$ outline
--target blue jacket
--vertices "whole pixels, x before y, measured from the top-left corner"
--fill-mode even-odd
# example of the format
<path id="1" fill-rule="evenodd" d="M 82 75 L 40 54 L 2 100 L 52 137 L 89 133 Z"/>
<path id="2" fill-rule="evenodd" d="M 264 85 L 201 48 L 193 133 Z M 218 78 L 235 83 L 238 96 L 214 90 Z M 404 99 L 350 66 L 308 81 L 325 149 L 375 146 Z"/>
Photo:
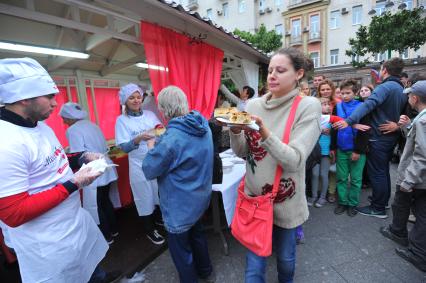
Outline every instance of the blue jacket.
<path id="1" fill-rule="evenodd" d="M 357 134 L 357 130 L 351 127 L 347 127 L 338 131 L 337 136 L 337 145 L 340 150 L 345 151 L 350 151 L 354 150 L 354 144 L 355 138 Z M 349 117 L 354 111 L 362 105 L 362 102 L 355 100 L 351 100 L 353 101 L 337 103 L 336 107 L 336 111 L 338 116 L 345 119 Z"/>
<path id="2" fill-rule="evenodd" d="M 403 94 L 403 86 L 399 79 L 393 76 L 389 77 L 374 89 L 370 97 L 347 118 L 346 121 L 349 125 L 359 123 L 362 118 L 371 112 L 371 119 L 372 135 L 370 139 L 379 140 L 395 140 L 399 137 L 399 132 L 383 135 L 378 128 L 380 124 L 386 123 L 388 121 L 398 122 L 400 116 L 403 111 L 408 99 L 407 95 Z"/>
<path id="3" fill-rule="evenodd" d="M 168 124 L 166 132 L 157 140 L 155 147 L 148 152 L 143 162 L 142 169 L 147 179 L 153 179 L 157 178 L 159 190 L 160 205 L 166 229 L 169 233 L 182 233 L 190 229 L 200 218 L 209 205 L 212 189 L 213 155 L 213 144 L 211 131 L 207 121 L 199 112 L 193 111 L 186 115 L 171 119 Z"/>

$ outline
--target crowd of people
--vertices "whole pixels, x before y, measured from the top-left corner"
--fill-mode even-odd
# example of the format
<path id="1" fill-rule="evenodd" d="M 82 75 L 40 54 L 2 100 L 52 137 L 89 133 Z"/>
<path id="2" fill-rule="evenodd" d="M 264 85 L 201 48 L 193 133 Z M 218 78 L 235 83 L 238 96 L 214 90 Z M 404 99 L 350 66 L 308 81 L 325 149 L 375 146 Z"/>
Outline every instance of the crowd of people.
<path id="1" fill-rule="evenodd" d="M 426 81 L 417 76 L 402 82 L 403 61 L 396 57 L 383 63 L 380 70 L 381 83 L 376 86 L 359 84 L 357 80 L 349 78 L 338 85 L 321 75 L 314 75 L 312 89 L 305 79 L 313 67 L 312 61 L 297 49 L 283 47 L 272 56 L 268 67 L 267 91 L 256 97 L 253 89 L 246 85 L 238 96 L 221 87 L 220 106 L 225 107 L 235 104 L 240 111 L 247 111 L 258 126 L 258 132 L 246 126 L 232 126 L 229 131 L 230 146 L 236 155 L 246 160 L 246 174 L 242 184 L 246 195 L 258 196 L 272 191 L 277 165 L 283 170 L 274 204 L 272 245 L 277 258 L 278 282 L 293 282 L 296 262 L 296 246 L 303 238 L 302 224 L 309 218 L 309 206 L 320 208 L 327 203 L 336 203 L 334 214 L 353 217 L 359 214 L 386 219 L 391 193 L 389 164 L 396 145 L 404 147 L 399 164 L 395 197 L 392 204 L 393 220 L 389 226 L 379 228 L 382 234 L 403 246 L 396 250 L 397 254 L 426 272 L 426 179 Z M 17 256 L 23 282 L 111 282 L 120 276 L 120 272 L 107 272 L 98 265 L 119 233 L 110 196 L 111 184 L 118 178 L 114 167 L 101 171 L 85 165 L 101 160 L 108 166 L 113 163 L 105 154 L 109 148 L 99 127 L 86 119 L 87 114 L 78 103 L 63 104 L 59 114 L 68 127 L 66 134 L 70 147 L 66 153 L 51 129 L 44 123 L 57 105 L 55 99 L 58 89 L 46 70 L 34 59 L 0 59 L 0 99 L 4 106 L 0 108 L 0 154 L 5 161 L 0 162 L 0 224 L 7 244 Z M 144 96 L 139 86 L 131 83 L 121 87 L 118 95 L 124 110 L 115 123 L 115 144 L 129 156 L 129 178 L 136 208 L 147 237 L 153 244 L 160 245 L 166 241 L 181 282 L 215 282 L 215 276 L 201 220 L 210 203 L 216 148 L 213 143 L 212 124 L 197 111 L 189 109 L 187 97 L 179 87 L 169 86 L 158 92 L 158 113 L 143 108 Z M 246 249 L 245 282 L 265 282 L 266 258 Z M 281 140 L 294 102 L 299 99 L 288 143 Z M 369 206 L 359 207 L 361 189 L 368 185 L 372 190 Z M 417 217 L 413 229 L 406 230 L 410 211 Z M 154 130 L 163 124 L 167 125 L 165 133 L 160 136 Z M 167 235 L 162 235 L 157 229 L 163 225 Z M 83 190 L 83 205 L 80 201 L 79 190 Z"/>

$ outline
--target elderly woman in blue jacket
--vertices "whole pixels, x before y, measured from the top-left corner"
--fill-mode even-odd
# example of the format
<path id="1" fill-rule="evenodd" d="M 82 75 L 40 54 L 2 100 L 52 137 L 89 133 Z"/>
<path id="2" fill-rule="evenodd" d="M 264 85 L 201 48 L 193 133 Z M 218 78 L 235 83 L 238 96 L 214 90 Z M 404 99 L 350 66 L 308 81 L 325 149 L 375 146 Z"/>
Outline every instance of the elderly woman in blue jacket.
<path id="1" fill-rule="evenodd" d="M 154 146 L 148 153 L 142 166 L 145 176 L 149 179 L 157 179 L 159 189 L 160 205 L 166 229 L 168 233 L 168 241 L 170 253 L 179 274 L 180 282 L 198 282 L 197 278 L 212 279 L 212 267 L 208 251 L 207 242 L 203 233 L 200 219 L 210 202 L 213 166 L 213 145 L 211 132 L 207 120 L 197 111 L 189 112 L 187 99 L 182 90 L 174 86 L 170 86 L 163 89 L 158 96 L 158 105 L 160 111 L 168 122 L 166 132 L 158 138 Z"/>

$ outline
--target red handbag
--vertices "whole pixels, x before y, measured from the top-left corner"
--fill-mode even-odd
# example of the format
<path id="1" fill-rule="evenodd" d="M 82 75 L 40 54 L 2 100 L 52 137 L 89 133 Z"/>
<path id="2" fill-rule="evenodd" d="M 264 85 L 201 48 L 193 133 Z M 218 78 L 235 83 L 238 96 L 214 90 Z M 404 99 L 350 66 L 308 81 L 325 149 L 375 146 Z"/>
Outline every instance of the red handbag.
<path id="1" fill-rule="evenodd" d="M 272 241 L 273 219 L 273 203 L 278 191 L 280 181 L 282 174 L 282 170 L 281 166 L 277 165 L 275 177 L 272 191 L 263 195 L 252 197 L 248 196 L 244 191 L 244 178 L 239 185 L 237 201 L 231 226 L 231 233 L 240 243 L 257 255 L 265 257 L 272 255 Z M 287 122 L 283 137 L 284 143 L 288 144 L 291 128 L 293 124 L 296 111 L 302 96 L 296 96 L 293 102 Z"/>

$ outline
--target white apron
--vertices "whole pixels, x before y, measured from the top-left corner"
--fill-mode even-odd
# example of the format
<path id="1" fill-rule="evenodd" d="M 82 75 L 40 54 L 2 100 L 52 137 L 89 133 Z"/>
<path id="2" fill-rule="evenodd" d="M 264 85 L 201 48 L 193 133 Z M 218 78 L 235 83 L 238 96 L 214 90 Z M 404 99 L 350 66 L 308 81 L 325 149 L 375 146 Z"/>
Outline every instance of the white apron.
<path id="1" fill-rule="evenodd" d="M 134 200 L 139 216 L 144 216 L 151 215 L 155 209 L 155 205 L 159 205 L 157 180 L 147 180 L 142 170 L 142 163 L 148 151 L 147 143 L 141 140 L 139 147 L 128 154 L 129 160 L 129 178 Z M 116 143 L 117 145 L 128 142 L 133 139 L 139 134 L 152 129 L 160 122 L 156 116 L 152 112 L 144 110 L 142 116 L 136 116 L 138 117 L 122 115 L 118 117 L 116 124 Z"/>
<path id="2" fill-rule="evenodd" d="M 11 246 L 15 249 L 20 267 L 21 277 L 24 283 L 42 282 L 47 283 L 84 283 L 88 281 L 96 267 L 105 255 L 108 249 L 108 245 L 92 218 L 81 206 L 79 192 L 75 192 L 64 201 L 52 209 L 28 222 L 15 228 L 10 227 L 6 228 L 10 237 Z M 22 192 L 33 194 L 49 189 L 58 184 L 69 180 L 73 174 L 70 168 L 64 151 L 52 130 L 42 122 L 36 128 L 24 128 L 0 121 L 0 137 L 2 141 L 0 148 L 0 155 L 11 162 L 0 164 L 0 178 L 7 181 L 0 182 L 0 198 Z M 14 173 L 6 177 L 4 172 Z"/>
<path id="3" fill-rule="evenodd" d="M 66 134 L 68 140 L 71 153 L 87 151 L 101 153 L 106 153 L 108 149 L 104 135 L 97 125 L 87 120 L 79 120 L 67 129 Z M 100 224 L 98 212 L 97 199 L 97 187 L 106 185 L 117 180 L 118 176 L 115 168 L 108 168 L 105 172 L 90 185 L 83 189 L 83 206 L 90 214 L 98 225 Z M 120 207 L 120 202 L 119 195 L 117 186 L 110 186 L 110 199 L 115 207 Z M 108 164 L 112 164 L 112 161 L 106 156 L 106 160 Z"/>

